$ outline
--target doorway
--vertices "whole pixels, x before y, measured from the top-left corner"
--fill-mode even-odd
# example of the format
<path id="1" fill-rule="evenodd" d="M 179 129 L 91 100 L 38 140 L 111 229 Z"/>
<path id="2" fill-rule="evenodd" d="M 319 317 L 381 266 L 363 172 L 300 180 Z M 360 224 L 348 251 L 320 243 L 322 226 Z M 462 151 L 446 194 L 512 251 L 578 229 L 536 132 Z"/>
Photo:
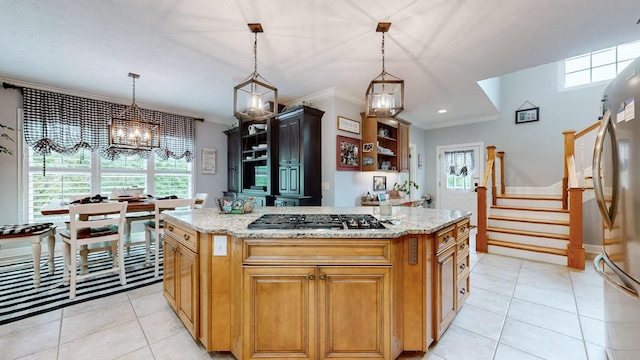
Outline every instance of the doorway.
<path id="1" fill-rule="evenodd" d="M 481 141 L 476 143 L 456 144 L 437 147 L 437 170 L 436 174 L 438 183 L 436 201 L 437 207 L 441 209 L 461 210 L 473 213 L 470 220 L 471 225 L 477 226 L 477 194 L 475 190 L 484 174 L 484 154 L 484 145 Z"/>

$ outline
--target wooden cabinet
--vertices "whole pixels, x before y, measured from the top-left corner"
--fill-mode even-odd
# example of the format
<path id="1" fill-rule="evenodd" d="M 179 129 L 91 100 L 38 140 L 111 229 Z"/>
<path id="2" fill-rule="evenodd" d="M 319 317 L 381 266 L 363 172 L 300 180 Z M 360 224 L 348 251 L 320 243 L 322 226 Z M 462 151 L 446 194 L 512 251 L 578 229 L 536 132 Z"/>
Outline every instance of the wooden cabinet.
<path id="1" fill-rule="evenodd" d="M 197 254 L 190 246 L 180 239 L 173 236 L 171 232 L 166 232 L 164 238 L 164 256 L 163 291 L 164 295 L 172 309 L 176 312 L 178 316 L 194 339 L 199 339 L 199 311 L 198 270 L 199 266 Z"/>
<path id="2" fill-rule="evenodd" d="M 277 116 L 279 144 L 278 149 L 278 197 L 281 199 L 274 204 L 285 204 L 289 206 L 308 205 L 321 205 L 321 165 L 322 161 L 321 154 L 321 120 L 324 113 L 323 111 L 305 106 L 301 106 L 282 113 Z M 286 198 L 293 199 L 287 203 Z"/>
<path id="3" fill-rule="evenodd" d="M 272 358 L 293 357 L 305 359 L 345 358 L 357 358 L 368 357 L 389 358 L 389 349 L 391 291 L 390 282 L 390 267 L 346 267 L 334 266 L 312 267 L 261 266 L 244 268 L 243 291 L 247 296 L 243 306 L 244 336 L 244 358 Z"/>
<path id="4" fill-rule="evenodd" d="M 456 267 L 455 246 L 451 246 L 437 254 L 435 265 L 435 280 L 434 284 L 436 297 L 435 336 L 436 342 L 442 336 L 452 321 L 456 313 L 456 295 L 457 291 L 456 284 Z"/>
<path id="5" fill-rule="evenodd" d="M 371 151 L 362 152 L 362 171 L 378 171 L 409 172 L 409 129 L 410 123 L 400 119 L 382 118 L 369 118 L 365 117 L 364 113 L 361 113 L 363 127 L 362 138 L 362 144 L 371 144 Z"/>

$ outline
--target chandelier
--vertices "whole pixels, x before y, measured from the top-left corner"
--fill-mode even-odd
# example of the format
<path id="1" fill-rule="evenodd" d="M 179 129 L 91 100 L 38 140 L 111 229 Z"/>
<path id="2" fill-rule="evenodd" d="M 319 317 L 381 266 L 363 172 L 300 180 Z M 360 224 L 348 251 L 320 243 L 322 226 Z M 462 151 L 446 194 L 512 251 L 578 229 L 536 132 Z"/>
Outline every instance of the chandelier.
<path id="1" fill-rule="evenodd" d="M 391 26 L 391 22 L 381 22 L 377 24 L 376 32 L 382 32 L 382 44 L 381 48 L 382 58 L 382 72 L 374 79 L 370 83 L 366 93 L 366 117 L 395 117 L 404 110 L 404 81 L 386 72 L 385 67 L 384 46 L 385 34 Z"/>
<path id="2" fill-rule="evenodd" d="M 126 108 L 117 115 L 112 118 L 109 128 L 109 143 L 112 148 L 116 148 L 136 150 L 149 150 L 160 147 L 160 130 L 159 125 L 145 120 L 143 112 L 135 103 L 135 80 L 141 76 L 132 72 L 127 75 L 133 79 L 133 100 L 132 105 Z"/>
<path id="3" fill-rule="evenodd" d="M 234 87 L 234 116 L 240 119 L 257 120 L 262 120 L 270 118 L 277 114 L 278 100 L 277 89 L 257 73 L 257 34 L 263 32 L 262 27 L 260 23 L 248 23 L 250 30 L 254 35 L 254 72 L 239 84 Z"/>

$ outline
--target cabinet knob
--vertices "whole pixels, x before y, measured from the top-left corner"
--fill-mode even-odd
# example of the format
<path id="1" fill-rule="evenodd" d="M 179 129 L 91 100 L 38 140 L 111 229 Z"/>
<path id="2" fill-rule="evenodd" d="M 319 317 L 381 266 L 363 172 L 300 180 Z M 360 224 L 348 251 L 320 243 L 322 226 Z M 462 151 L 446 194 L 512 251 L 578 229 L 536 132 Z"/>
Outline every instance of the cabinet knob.
<path id="1" fill-rule="evenodd" d="M 466 264 L 464 263 L 462 263 L 459 268 L 461 269 L 459 270 L 464 270 L 466 268 Z"/>
<path id="2" fill-rule="evenodd" d="M 174 228 L 173 230 L 173 226 L 168 226 L 168 230 L 172 232 L 173 232 Z"/>
<path id="3" fill-rule="evenodd" d="M 320 280 L 324 280 L 326 279 L 326 275 L 324 274 L 320 274 L 319 278 Z"/>
<path id="4" fill-rule="evenodd" d="M 447 237 L 446 235 L 444 239 L 443 239 L 445 243 L 450 241 L 452 238 L 451 236 L 447 235 Z"/>
<path id="5" fill-rule="evenodd" d="M 466 289 L 464 288 L 460 288 L 462 289 L 458 292 L 462 295 L 464 295 L 466 293 Z"/>
<path id="6" fill-rule="evenodd" d="M 315 278 L 316 277 L 312 274 L 309 274 L 308 277 L 309 280 L 314 280 Z"/>
<path id="7" fill-rule="evenodd" d="M 466 247 L 466 243 L 462 243 L 460 246 L 461 251 L 462 250 Z"/>
<path id="8" fill-rule="evenodd" d="M 190 236 L 188 234 L 184 234 L 183 237 L 185 240 L 189 240 Z"/>

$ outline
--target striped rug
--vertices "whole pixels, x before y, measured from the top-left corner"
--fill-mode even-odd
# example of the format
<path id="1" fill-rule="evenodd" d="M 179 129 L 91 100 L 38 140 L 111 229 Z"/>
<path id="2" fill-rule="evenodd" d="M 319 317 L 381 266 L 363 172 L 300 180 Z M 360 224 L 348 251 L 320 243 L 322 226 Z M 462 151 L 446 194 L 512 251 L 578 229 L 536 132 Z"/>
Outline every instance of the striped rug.
<path id="1" fill-rule="evenodd" d="M 54 275 L 49 275 L 48 266 L 43 258 L 41 285 L 37 289 L 33 287 L 33 268 L 28 268 L 6 271 L 8 266 L 14 267 L 30 265 L 31 260 L 26 260 L 6 265 L 0 266 L 0 325 L 8 323 L 71 305 L 157 283 L 162 281 L 163 267 L 160 263 L 160 276 L 154 278 L 154 269 L 153 264 L 145 268 L 144 261 L 145 250 L 143 245 L 130 247 L 130 253 L 125 255 L 125 263 L 127 284 L 123 286 L 120 283 L 118 274 L 107 274 L 82 280 L 77 283 L 76 297 L 72 300 L 69 299 L 69 286 L 63 286 L 62 279 L 62 256 L 55 257 L 55 271 Z M 90 265 L 90 269 L 97 270 L 111 267 L 110 261 Z M 104 256 L 105 252 L 98 252 L 89 254 L 89 261 Z"/>

